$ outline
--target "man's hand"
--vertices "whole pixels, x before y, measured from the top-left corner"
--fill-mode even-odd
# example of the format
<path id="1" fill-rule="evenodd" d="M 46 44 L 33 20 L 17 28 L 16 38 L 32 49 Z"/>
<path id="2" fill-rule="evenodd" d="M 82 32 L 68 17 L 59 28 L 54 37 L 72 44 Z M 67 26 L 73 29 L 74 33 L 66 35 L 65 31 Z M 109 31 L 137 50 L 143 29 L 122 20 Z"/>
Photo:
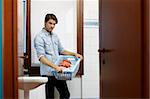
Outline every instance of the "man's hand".
<path id="1" fill-rule="evenodd" d="M 63 73 L 63 71 L 61 67 L 58 66 L 54 69 L 59 73 Z"/>
<path id="2" fill-rule="evenodd" d="M 77 53 L 76 52 L 75 56 L 81 59 L 82 60 L 83 60 L 83 56 Z"/>

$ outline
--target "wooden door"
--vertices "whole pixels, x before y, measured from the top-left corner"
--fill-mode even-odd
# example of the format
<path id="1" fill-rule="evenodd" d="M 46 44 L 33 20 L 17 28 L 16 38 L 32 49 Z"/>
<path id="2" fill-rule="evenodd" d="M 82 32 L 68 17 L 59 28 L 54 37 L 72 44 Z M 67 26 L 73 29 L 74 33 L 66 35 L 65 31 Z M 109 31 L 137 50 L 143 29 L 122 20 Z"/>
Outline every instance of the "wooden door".
<path id="1" fill-rule="evenodd" d="M 141 0 L 101 0 L 100 5 L 100 23 L 101 21 L 100 28 L 100 39 L 101 37 L 100 43 L 101 43 L 99 51 L 100 53 L 101 71 L 100 75 L 101 83 L 101 98 L 105 99 L 112 98 L 126 99 L 127 98 L 140 98 L 141 96 L 141 64 L 142 66 L 141 57 L 141 26 Z"/>

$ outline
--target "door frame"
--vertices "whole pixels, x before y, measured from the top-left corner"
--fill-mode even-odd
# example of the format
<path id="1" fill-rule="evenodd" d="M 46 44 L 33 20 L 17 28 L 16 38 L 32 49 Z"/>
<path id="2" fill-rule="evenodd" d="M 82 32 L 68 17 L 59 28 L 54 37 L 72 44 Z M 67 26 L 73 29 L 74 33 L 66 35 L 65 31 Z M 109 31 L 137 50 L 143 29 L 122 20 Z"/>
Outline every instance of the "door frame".
<path id="1" fill-rule="evenodd" d="M 150 55 L 149 50 L 150 52 L 149 45 L 149 33 L 150 35 L 149 26 L 150 22 L 149 21 L 149 16 L 150 18 L 149 13 L 149 9 L 150 7 L 149 0 L 141 0 L 142 4 L 141 2 L 142 6 L 142 32 L 141 30 L 142 34 L 142 54 L 143 52 L 142 56 L 142 60 L 143 58 L 142 63 L 143 61 L 142 66 L 143 66 L 142 71 L 142 98 L 148 98 L 150 97 L 150 93 L 148 92 L 150 92 L 149 81 L 149 70 L 150 66 L 148 65 L 150 65 L 149 60 L 149 56 L 150 58 L 149 53 Z"/>
<path id="2" fill-rule="evenodd" d="M 3 83 L 2 81 L 3 87 L 3 96 L 1 96 L 5 99 L 18 99 L 18 66 L 18 54 L 17 37 L 18 28 L 17 27 L 17 0 L 4 0 L 2 1 L 3 7 L 2 16 L 3 22 L 2 31 L 3 29 L 2 38 L 2 52 L 3 72 Z"/>
<path id="3" fill-rule="evenodd" d="M 2 50 L 3 74 L 3 98 L 7 98 L 18 99 L 18 33 L 18 26 L 17 21 L 18 23 L 17 10 L 17 0 L 2 0 L 3 7 L 3 11 L 2 15 L 3 23 L 2 21 L 3 25 L 2 30 L 3 30 L 2 37 Z M 81 20 L 78 20 L 78 24 L 81 24 L 81 26 L 76 28 L 78 28 L 78 34 L 77 38 L 80 39 L 81 39 L 81 41 L 78 41 L 77 44 L 80 44 L 77 49 L 82 55 L 83 51 L 83 41 L 82 43 L 83 33 L 83 15 L 83 11 L 80 11 L 79 9 L 83 9 L 83 0 L 77 0 L 78 8 L 77 10 L 79 11 L 78 16 L 78 18 Z M 78 73 L 81 75 L 83 74 L 83 60 L 81 64 L 82 66 L 80 67 L 81 69 L 82 70 Z M 30 23 L 29 15 L 31 15 L 28 12 L 27 19 L 27 23 Z M 29 2 L 26 4 L 30 5 L 30 0 L 26 0 Z M 27 30 L 29 31 L 30 29 L 27 25 Z M 30 8 L 29 7 L 27 11 L 29 11 Z M 80 8 L 78 7 L 82 7 Z M 81 32 L 82 34 L 80 34 Z M 30 46 L 29 44 L 28 46 Z"/>

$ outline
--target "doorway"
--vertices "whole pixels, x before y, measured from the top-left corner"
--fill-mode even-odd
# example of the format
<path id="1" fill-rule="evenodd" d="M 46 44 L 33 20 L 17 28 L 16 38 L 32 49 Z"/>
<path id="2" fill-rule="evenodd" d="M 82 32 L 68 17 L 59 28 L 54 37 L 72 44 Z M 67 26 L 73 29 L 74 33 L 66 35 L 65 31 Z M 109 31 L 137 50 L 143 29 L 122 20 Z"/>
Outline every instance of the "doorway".
<path id="1" fill-rule="evenodd" d="M 52 3 L 54 3 L 52 7 L 51 6 L 49 7 L 51 0 L 50 1 L 36 0 L 28 0 L 26 1 L 30 2 L 26 9 L 31 9 L 30 11 L 28 10 L 27 16 L 31 16 L 31 18 L 26 18 L 27 22 L 29 22 L 27 26 L 26 27 L 26 35 L 28 35 L 29 36 L 24 36 L 25 38 L 28 37 L 28 39 L 26 39 L 26 43 L 25 44 L 30 48 L 25 48 L 30 59 L 27 60 L 30 60 L 26 63 L 30 62 L 32 62 L 25 66 L 29 66 L 25 68 L 27 68 L 30 76 L 31 75 L 38 76 L 38 74 L 34 74 L 35 68 L 39 69 L 39 62 L 37 58 L 35 51 L 34 53 L 33 43 L 33 39 L 34 37 L 43 26 L 43 19 L 44 13 L 51 11 L 54 11 L 57 15 L 60 20 L 59 23 L 62 25 L 58 25 L 57 30 L 56 32 L 63 38 L 59 39 L 63 42 L 67 42 L 68 43 L 63 43 L 69 50 L 76 51 L 76 50 L 80 53 L 86 55 L 85 60 L 87 61 L 83 63 L 83 64 L 87 64 L 84 66 L 86 71 L 85 72 L 83 67 L 82 69 L 81 67 L 79 73 L 81 75 L 72 81 L 68 81 L 68 84 L 73 98 L 99 98 L 99 89 L 100 91 L 99 82 L 99 55 L 97 51 L 99 46 L 98 38 L 99 36 L 99 29 L 98 14 L 99 16 L 98 9 L 98 4 L 99 6 L 98 0 L 93 1 L 85 0 L 84 1 L 84 2 L 80 0 L 79 1 L 77 0 L 77 3 L 73 3 L 73 5 L 71 5 L 71 10 L 69 10 L 70 8 L 69 6 L 65 7 L 66 11 L 60 11 L 59 7 L 63 8 L 63 4 L 69 3 L 70 4 L 71 2 L 66 0 L 59 2 L 61 5 L 60 4 L 57 8 L 58 2 L 59 1 L 54 1 L 52 0 Z M 61 24 L 64 23 L 62 22 L 64 18 L 68 20 L 68 18 L 73 15 L 72 14 L 76 16 L 77 13 L 77 19 L 72 18 L 74 22 L 75 20 L 75 24 L 73 21 L 72 23 L 72 19 L 70 21 L 66 21 L 66 26 L 65 25 Z M 60 27 L 65 26 L 64 28 L 68 27 L 71 23 L 73 27 L 73 29 L 70 25 L 69 29 L 65 30 L 60 28 L 59 30 L 58 27 Z M 96 90 L 93 92 L 86 90 L 88 88 L 91 89 L 91 88 Z M 76 10 L 78 12 L 76 13 L 72 13 L 72 10 Z M 64 37 L 64 34 L 69 36 L 69 38 Z M 67 12 L 69 12 L 66 16 L 62 17 Z M 35 19 L 35 17 L 39 19 L 39 23 L 38 24 L 37 19 Z M 89 43 L 86 41 L 91 40 L 90 44 L 86 44 Z M 74 9 L 74 5 L 75 7 L 77 4 L 77 9 Z M 58 11 L 58 14 L 56 10 L 56 9 L 53 8 L 56 7 Z M 44 12 L 43 8 L 48 10 Z M 42 8 L 41 4 L 44 4 Z M 39 5 L 41 5 L 41 8 L 39 8 Z M 91 13 L 95 13 L 92 16 Z M 77 25 L 78 26 L 75 25 L 77 20 Z M 61 33 L 62 30 L 65 33 Z M 88 60 L 91 59 L 91 56 L 93 60 Z M 74 28 L 76 26 L 77 30 Z M 83 34 L 85 34 L 85 35 L 83 38 Z M 91 63 L 92 65 L 92 70 L 91 67 Z M 72 1 L 76 2 L 76 0 Z M 82 19 L 84 16 L 84 20 Z M 75 30 L 75 32 L 73 31 L 71 30 Z M 91 87 L 89 88 L 89 84 Z M 84 9 L 85 9 L 86 10 L 81 10 Z M 85 52 L 85 53 L 82 52 L 86 51 Z M 27 14 L 22 14 L 25 15 Z M 78 39 L 73 39 L 76 38 Z M 84 41 L 83 40 L 85 37 Z M 83 7 L 84 4 L 84 8 Z M 81 66 L 82 67 L 82 63 Z M 38 71 L 39 74 L 39 70 Z"/>

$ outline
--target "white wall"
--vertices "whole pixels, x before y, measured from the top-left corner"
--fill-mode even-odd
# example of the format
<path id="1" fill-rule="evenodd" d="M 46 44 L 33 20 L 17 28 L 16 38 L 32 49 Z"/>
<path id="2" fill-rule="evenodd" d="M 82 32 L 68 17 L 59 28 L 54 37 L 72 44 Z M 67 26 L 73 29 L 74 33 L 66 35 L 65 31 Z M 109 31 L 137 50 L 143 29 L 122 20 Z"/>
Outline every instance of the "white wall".
<path id="1" fill-rule="evenodd" d="M 30 94 L 29 97 L 29 99 L 45 99 L 46 95 L 45 94 L 45 84 L 44 84 L 40 86 L 35 89 L 31 90 L 29 94 Z"/>
<path id="2" fill-rule="evenodd" d="M 83 77 L 83 98 L 95 98 L 99 99 L 99 67 L 99 55 L 98 51 L 99 47 L 99 35 L 98 18 L 98 0 L 85 0 L 84 5 L 84 69 L 85 73 Z"/>

